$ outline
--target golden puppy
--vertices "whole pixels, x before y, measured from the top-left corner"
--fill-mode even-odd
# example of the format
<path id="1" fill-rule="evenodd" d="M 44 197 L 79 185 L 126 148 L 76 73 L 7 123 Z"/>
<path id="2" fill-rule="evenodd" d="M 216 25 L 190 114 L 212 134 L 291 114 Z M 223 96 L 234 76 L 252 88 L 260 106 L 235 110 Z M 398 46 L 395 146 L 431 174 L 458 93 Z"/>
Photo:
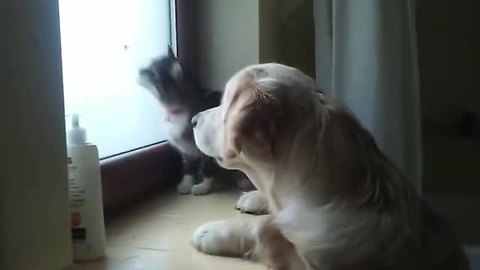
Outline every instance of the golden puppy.
<path id="1" fill-rule="evenodd" d="M 227 83 L 221 106 L 200 113 L 193 119 L 195 139 L 200 150 L 213 157 L 225 168 L 238 169 L 246 173 L 259 191 L 248 195 L 260 205 L 267 202 L 270 215 L 250 217 L 234 221 L 220 221 L 208 223 L 197 229 L 193 236 L 193 245 L 206 254 L 243 257 L 258 260 L 275 269 L 319 269 L 323 270 L 352 269 L 424 270 L 429 269 L 448 270 L 469 269 L 468 262 L 452 231 L 441 218 L 428 207 L 394 165 L 379 149 L 371 135 L 346 109 L 325 97 L 318 89 L 313 79 L 293 68 L 278 64 L 262 64 L 247 67 L 239 72 Z"/>

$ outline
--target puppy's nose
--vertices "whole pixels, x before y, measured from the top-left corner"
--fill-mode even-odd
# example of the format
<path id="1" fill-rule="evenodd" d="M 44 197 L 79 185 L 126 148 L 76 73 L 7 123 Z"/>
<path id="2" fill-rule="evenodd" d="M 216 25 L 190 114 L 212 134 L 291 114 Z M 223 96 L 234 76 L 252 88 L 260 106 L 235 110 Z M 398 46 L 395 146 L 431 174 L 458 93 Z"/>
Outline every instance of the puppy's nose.
<path id="1" fill-rule="evenodd" d="M 197 124 L 199 116 L 199 114 L 197 114 L 194 116 L 193 117 L 191 121 L 192 127 L 195 127 Z"/>

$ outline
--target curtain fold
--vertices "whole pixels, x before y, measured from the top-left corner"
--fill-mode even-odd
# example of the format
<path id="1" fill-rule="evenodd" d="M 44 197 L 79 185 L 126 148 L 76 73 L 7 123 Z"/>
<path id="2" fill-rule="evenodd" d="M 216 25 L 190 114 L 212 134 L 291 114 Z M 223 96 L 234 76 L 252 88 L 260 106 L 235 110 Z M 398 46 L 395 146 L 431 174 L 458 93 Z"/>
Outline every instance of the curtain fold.
<path id="1" fill-rule="evenodd" d="M 379 146 L 399 167 L 419 191 L 421 186 L 421 150 L 418 75 L 416 51 L 416 37 L 414 19 L 414 0 L 314 0 L 314 9 L 316 44 L 316 75 L 320 86 L 327 94 L 348 106 L 366 127 L 371 131 Z"/>

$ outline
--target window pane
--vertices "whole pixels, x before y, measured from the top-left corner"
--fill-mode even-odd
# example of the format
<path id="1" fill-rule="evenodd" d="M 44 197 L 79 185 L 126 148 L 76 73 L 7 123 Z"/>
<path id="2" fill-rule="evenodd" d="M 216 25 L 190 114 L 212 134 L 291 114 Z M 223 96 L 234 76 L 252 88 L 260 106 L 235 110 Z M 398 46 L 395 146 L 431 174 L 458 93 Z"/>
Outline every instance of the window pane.
<path id="1" fill-rule="evenodd" d="M 168 0 L 59 0 L 62 50 L 63 73 L 66 114 L 79 113 L 81 125 L 87 128 L 88 140 L 98 145 L 101 158 L 164 140 L 160 117 L 160 110 L 153 97 L 136 82 L 139 68 L 147 63 L 154 57 L 167 52 L 167 47 L 171 40 L 170 6 Z M 67 118 L 67 130 L 70 125 Z"/>

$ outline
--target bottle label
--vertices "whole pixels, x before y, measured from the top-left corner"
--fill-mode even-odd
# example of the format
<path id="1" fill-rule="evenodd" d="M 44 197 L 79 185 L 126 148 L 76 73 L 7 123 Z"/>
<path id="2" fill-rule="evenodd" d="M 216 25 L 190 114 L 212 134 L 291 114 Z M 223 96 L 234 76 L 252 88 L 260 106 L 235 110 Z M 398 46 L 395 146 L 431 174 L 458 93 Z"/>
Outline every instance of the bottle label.
<path id="1" fill-rule="evenodd" d="M 73 163 L 71 157 L 68 157 L 68 172 L 69 188 L 70 210 L 70 225 L 72 232 L 72 240 L 75 242 L 81 242 L 85 241 L 86 237 L 86 229 L 82 227 L 84 226 L 82 221 L 83 215 L 83 207 L 85 206 L 86 198 L 86 192 L 84 188 L 78 181 L 76 175 L 77 167 Z"/>
<path id="2" fill-rule="evenodd" d="M 86 233 L 86 229 L 84 228 L 73 228 L 71 229 L 72 235 L 72 240 L 75 242 L 81 242 L 85 241 L 87 237 Z"/>

